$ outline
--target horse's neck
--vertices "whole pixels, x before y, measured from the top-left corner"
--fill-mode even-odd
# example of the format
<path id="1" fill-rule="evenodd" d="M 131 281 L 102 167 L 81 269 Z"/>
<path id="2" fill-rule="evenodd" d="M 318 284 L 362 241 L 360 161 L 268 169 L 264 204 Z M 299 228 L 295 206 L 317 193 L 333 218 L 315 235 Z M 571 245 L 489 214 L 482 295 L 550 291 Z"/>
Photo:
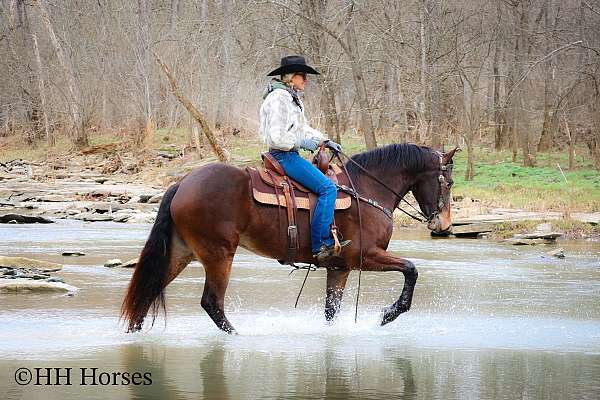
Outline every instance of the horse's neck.
<path id="1" fill-rule="evenodd" d="M 377 181 L 361 173 L 354 182 L 358 192 L 364 196 L 375 200 L 385 207 L 391 209 L 395 208 L 401 199 Z M 407 176 L 404 172 L 397 173 L 395 176 L 387 171 L 374 170 L 369 172 L 383 182 L 401 196 L 406 194 L 412 183 L 412 177 Z"/>

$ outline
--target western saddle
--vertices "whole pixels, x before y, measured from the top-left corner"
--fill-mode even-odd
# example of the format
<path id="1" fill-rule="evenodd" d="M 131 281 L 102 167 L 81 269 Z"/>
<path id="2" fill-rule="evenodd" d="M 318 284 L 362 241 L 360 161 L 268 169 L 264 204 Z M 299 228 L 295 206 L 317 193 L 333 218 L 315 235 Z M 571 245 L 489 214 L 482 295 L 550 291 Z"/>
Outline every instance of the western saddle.
<path id="1" fill-rule="evenodd" d="M 297 209 L 309 210 L 309 221 L 311 220 L 318 196 L 286 175 L 284 170 L 277 160 L 269 153 L 261 153 L 263 168 L 246 167 L 246 169 L 251 179 L 253 198 L 261 204 L 276 206 L 285 208 L 287 216 L 287 235 L 288 243 L 285 261 L 279 261 L 283 264 L 293 265 L 299 248 L 297 222 Z M 324 146 L 322 144 L 312 162 L 331 180 L 337 184 L 348 186 L 348 179 L 339 166 L 335 164 L 331 164 Z M 352 199 L 349 194 L 338 191 L 335 206 L 336 210 L 350 208 Z M 331 229 L 336 241 L 337 239 L 337 229 L 334 222 Z"/>

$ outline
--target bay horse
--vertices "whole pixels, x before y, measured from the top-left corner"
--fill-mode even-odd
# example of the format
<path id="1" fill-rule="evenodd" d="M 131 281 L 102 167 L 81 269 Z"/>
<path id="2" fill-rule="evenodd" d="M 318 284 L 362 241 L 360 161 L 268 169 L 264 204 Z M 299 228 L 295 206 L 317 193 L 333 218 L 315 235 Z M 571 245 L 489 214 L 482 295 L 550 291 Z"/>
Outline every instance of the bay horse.
<path id="1" fill-rule="evenodd" d="M 286 257 L 287 237 L 278 224 L 279 207 L 260 204 L 253 199 L 250 177 L 245 170 L 223 163 L 212 163 L 194 170 L 165 192 L 154 224 L 140 256 L 122 305 L 122 317 L 126 320 L 128 332 L 140 330 L 147 314 L 151 311 L 154 319 L 161 308 L 165 311 L 164 289 L 194 259 L 200 261 L 205 270 L 205 281 L 201 305 L 219 329 L 229 333 L 237 333 L 225 315 L 224 300 L 235 252 L 239 246 L 265 257 L 282 260 Z M 405 195 L 411 191 L 427 220 L 429 229 L 439 233 L 447 231 L 451 225 L 450 208 L 450 190 L 452 183 L 452 157 L 457 149 L 444 153 L 412 144 L 393 144 L 354 155 L 346 166 L 357 192 L 364 198 L 370 198 L 389 210 L 394 210 Z M 368 203 L 353 198 L 350 209 L 336 211 L 335 215 L 338 231 L 353 242 L 327 266 L 325 317 L 330 322 L 339 310 L 344 289 L 351 270 L 359 268 L 365 271 L 397 271 L 403 273 L 405 281 L 399 300 L 384 309 L 381 324 L 389 323 L 410 309 L 414 289 L 418 274 L 415 265 L 409 260 L 390 254 L 386 250 L 392 235 L 393 221 L 390 215 Z M 309 210 L 297 210 L 298 238 L 310 238 Z M 301 239 L 296 262 L 314 263 L 309 241 Z M 357 207 L 359 207 L 362 221 L 362 232 L 360 241 Z"/>

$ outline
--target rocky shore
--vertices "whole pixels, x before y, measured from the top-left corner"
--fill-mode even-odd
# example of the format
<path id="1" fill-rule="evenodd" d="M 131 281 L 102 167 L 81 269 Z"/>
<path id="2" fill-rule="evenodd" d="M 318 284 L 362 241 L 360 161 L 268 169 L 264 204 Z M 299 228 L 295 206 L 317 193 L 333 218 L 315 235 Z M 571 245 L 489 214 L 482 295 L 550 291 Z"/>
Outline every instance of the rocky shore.
<path id="1" fill-rule="evenodd" d="M 46 174 L 36 176 L 30 174 L 32 168 L 27 164 L 27 168 L 0 172 L 0 223 L 50 223 L 54 219 L 74 219 L 89 222 L 111 221 L 125 223 L 153 223 L 164 188 L 140 183 L 131 183 L 92 172 L 81 172 L 50 176 Z"/>
<path id="2" fill-rule="evenodd" d="M 42 292 L 53 293 L 65 293 L 72 296 L 79 289 L 74 286 L 66 284 L 61 278 L 52 276 L 50 273 L 59 271 L 64 267 L 60 264 L 20 257 L 8 257 L 0 256 L 0 293 L 29 293 L 33 292 L 38 293 Z"/>

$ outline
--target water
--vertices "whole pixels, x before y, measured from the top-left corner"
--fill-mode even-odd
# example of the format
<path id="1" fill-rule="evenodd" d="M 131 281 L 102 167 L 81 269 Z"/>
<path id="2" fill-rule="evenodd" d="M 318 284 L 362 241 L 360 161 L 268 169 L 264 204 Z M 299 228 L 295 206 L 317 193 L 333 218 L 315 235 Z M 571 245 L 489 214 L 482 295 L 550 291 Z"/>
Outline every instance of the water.
<path id="1" fill-rule="evenodd" d="M 404 281 L 399 273 L 363 273 L 358 323 L 354 322 L 357 273 L 351 275 L 340 316 L 333 326 L 326 325 L 323 316 L 325 271 L 311 272 L 297 310 L 292 308 L 305 272 L 293 272 L 275 262 L 241 251 L 236 255 L 225 307 L 240 336 L 233 337 L 220 333 L 199 305 L 204 277 L 202 266 L 194 262 L 167 288 L 167 320 L 158 318 L 153 329 L 127 335 L 118 319 L 120 304 L 132 270 L 103 268 L 104 261 L 113 257 L 125 260 L 136 257 L 150 229 L 148 225 L 97 223 L 90 224 L 68 221 L 50 225 L 0 225 L 0 254 L 39 258 L 66 264 L 57 276 L 82 289 L 73 297 L 58 295 L 0 295 L 0 399 L 132 398 L 182 399 L 311 398 L 415 398 L 419 399 L 542 398 L 600 399 L 600 244 L 589 242 L 562 242 L 567 257 L 563 260 L 544 256 L 549 247 L 518 247 L 477 240 L 432 240 L 420 232 L 399 233 L 389 246 L 393 252 L 414 261 L 420 272 L 411 311 L 384 327 L 378 325 L 381 309 L 397 299 Z M 70 386 L 17 385 L 14 375 L 19 368 L 70 368 Z M 110 378 L 114 374 L 148 374 L 151 383 L 91 385 L 92 368 Z M 82 250 L 87 256 L 74 258 L 60 256 L 63 250 Z"/>

